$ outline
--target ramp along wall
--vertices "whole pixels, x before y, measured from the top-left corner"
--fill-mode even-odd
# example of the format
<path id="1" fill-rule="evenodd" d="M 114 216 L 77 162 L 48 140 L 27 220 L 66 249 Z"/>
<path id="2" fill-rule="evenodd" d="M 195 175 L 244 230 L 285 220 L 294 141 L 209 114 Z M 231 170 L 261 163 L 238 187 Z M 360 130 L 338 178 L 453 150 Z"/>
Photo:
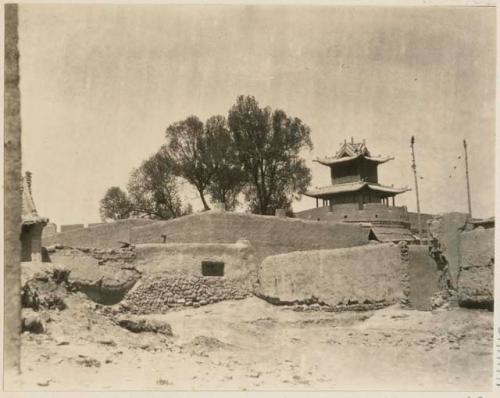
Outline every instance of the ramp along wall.
<path id="1" fill-rule="evenodd" d="M 232 243 L 238 239 L 248 239 L 255 251 L 256 262 L 260 263 L 265 257 L 280 253 L 316 249 L 328 249 L 363 245 L 368 243 L 369 229 L 358 225 L 340 224 L 276 217 L 227 212 L 210 211 L 195 214 L 168 221 L 164 221 L 132 229 L 131 236 L 133 244 L 146 243 L 160 243 L 164 240 L 168 243 Z"/>

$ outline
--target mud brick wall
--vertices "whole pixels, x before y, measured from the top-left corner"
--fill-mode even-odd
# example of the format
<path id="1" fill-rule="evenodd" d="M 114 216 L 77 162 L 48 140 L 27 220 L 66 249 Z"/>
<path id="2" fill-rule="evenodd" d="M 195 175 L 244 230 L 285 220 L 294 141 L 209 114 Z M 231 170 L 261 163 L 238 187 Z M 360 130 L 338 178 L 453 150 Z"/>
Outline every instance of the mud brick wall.
<path id="1" fill-rule="evenodd" d="M 429 221 L 428 228 L 429 233 L 434 237 L 438 239 L 442 253 L 446 259 L 451 277 L 451 284 L 456 289 L 460 263 L 460 251 L 459 247 L 460 243 L 460 235 L 465 226 L 467 218 L 466 214 L 454 212 L 456 213 L 448 213 L 436 216 L 431 220 Z"/>
<path id="2" fill-rule="evenodd" d="M 460 233 L 460 270 L 458 278 L 458 297 L 459 305 L 466 307 L 493 309 L 494 291 L 494 229 L 487 229 L 480 228 L 467 232 Z"/>
<path id="3" fill-rule="evenodd" d="M 295 219 L 227 212 L 210 211 L 191 215 L 172 220 L 160 222 L 132 229 L 131 236 L 133 244 L 146 243 L 162 243 L 162 235 L 166 235 L 166 242 L 173 243 L 177 242 L 196 243 L 232 243 L 239 239 L 248 239 L 254 249 L 257 263 L 261 262 L 266 256 L 295 251 L 360 246 L 368 243 L 369 230 L 358 225 L 340 224 Z"/>
<path id="4" fill-rule="evenodd" d="M 403 286 L 401 282 L 404 276 L 405 268 L 402 263 L 400 247 L 393 244 L 373 244 L 360 247 L 329 250 L 323 250 L 296 252 L 268 257 L 261 264 L 258 271 L 259 283 L 257 294 L 272 302 L 291 303 L 306 300 L 312 298 L 321 303 L 334 307 L 356 306 L 359 310 L 360 305 L 370 306 L 376 304 L 388 305 L 400 301 L 403 297 Z"/>
<path id="5" fill-rule="evenodd" d="M 50 236 L 43 236 L 43 246 L 60 245 L 75 247 L 110 248 L 119 247 L 118 241 L 124 241 L 129 242 L 130 238 L 130 230 L 135 227 L 153 223 L 151 220 L 137 219 L 131 219 L 127 220 L 122 220 L 111 223 L 107 223 L 86 228 L 81 228 L 58 233 Z"/>
<path id="6" fill-rule="evenodd" d="M 135 255 L 134 264 L 135 268 L 145 275 L 155 274 L 172 275 L 202 276 L 202 261 L 219 262 L 224 264 L 224 279 L 244 281 L 254 279 L 257 271 L 253 248 L 249 245 L 248 241 L 239 241 L 232 244 L 204 244 L 196 243 L 192 244 L 182 243 L 152 244 L 140 244 L 135 246 Z"/>
<path id="7" fill-rule="evenodd" d="M 124 310 L 137 314 L 162 313 L 179 308 L 186 307 L 197 307 L 225 300 L 237 300 L 242 299 L 252 294 L 252 284 L 248 282 L 244 284 L 222 277 L 210 277 L 179 275 L 170 275 L 154 274 L 142 279 L 135 288 L 128 293 L 121 305 Z"/>

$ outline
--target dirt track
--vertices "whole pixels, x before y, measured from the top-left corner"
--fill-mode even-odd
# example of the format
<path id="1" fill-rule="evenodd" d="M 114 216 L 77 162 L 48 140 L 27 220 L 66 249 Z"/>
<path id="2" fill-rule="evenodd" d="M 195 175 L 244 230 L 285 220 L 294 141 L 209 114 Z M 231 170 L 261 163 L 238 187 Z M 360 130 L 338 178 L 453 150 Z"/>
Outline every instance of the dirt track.
<path id="1" fill-rule="evenodd" d="M 109 317 L 96 310 L 94 303 L 77 294 L 66 298 L 68 308 L 62 311 L 51 310 L 41 315 L 52 319 L 47 323 L 47 333 L 39 335 L 24 333 L 22 337 L 22 388 L 33 390 L 89 389 L 96 390 L 107 389 L 120 390 L 143 389 L 180 390 L 293 390 L 322 390 L 359 389 L 372 390 L 487 390 L 491 389 L 493 320 L 491 312 L 458 309 L 421 312 L 401 309 L 397 306 L 370 312 L 296 312 L 284 307 L 276 307 L 254 297 L 239 301 L 227 301 L 199 308 L 148 316 L 171 323 L 174 337 L 151 333 L 135 334 L 111 322 Z"/>

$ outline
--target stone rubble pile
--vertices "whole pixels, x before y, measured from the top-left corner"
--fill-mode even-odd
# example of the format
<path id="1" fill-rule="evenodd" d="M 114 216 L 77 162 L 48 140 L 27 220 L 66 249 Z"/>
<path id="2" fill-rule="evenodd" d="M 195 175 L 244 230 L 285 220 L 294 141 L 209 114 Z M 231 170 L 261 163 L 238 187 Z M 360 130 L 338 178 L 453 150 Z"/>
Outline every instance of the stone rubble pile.
<path id="1" fill-rule="evenodd" d="M 104 249 L 100 248 L 76 247 L 77 248 L 61 245 L 53 245 L 46 248 L 48 255 L 52 254 L 58 251 L 78 251 L 86 254 L 98 260 L 99 265 L 103 265 L 109 262 L 118 263 L 130 263 L 134 261 L 136 257 L 135 246 L 129 246 L 121 248 Z"/>
<path id="2" fill-rule="evenodd" d="M 386 307 L 391 304 L 384 300 L 378 301 L 372 301 L 366 300 L 362 302 L 359 302 L 355 300 L 346 299 L 344 302 L 340 302 L 335 305 L 330 305 L 323 302 L 315 296 L 302 300 L 287 301 L 283 301 L 277 298 L 266 297 L 261 295 L 257 296 L 274 305 L 279 305 L 297 312 L 318 311 L 332 312 L 355 311 L 365 311 L 378 309 Z"/>
<path id="3" fill-rule="evenodd" d="M 131 317 L 121 317 L 116 321 L 118 325 L 134 333 L 140 333 L 144 332 L 159 333 L 168 336 L 173 336 L 171 325 L 166 322 L 158 320 L 141 318 L 136 316 Z"/>
<path id="4" fill-rule="evenodd" d="M 400 301 L 401 306 L 405 308 L 409 307 L 409 301 L 410 287 L 409 274 L 407 269 L 403 271 L 401 280 L 402 286 L 403 296 Z M 405 267 L 408 268 L 409 264 L 409 250 L 407 242 L 401 240 L 398 244 L 400 250 L 401 260 Z"/>
<path id="5" fill-rule="evenodd" d="M 136 314 L 159 313 L 165 312 L 173 309 L 190 306 L 196 308 L 205 305 L 225 300 L 238 300 L 243 299 L 252 294 L 252 286 L 243 281 L 228 280 L 223 277 L 174 276 L 152 275 L 140 281 L 139 285 L 128 293 L 120 305 L 121 309 Z"/>

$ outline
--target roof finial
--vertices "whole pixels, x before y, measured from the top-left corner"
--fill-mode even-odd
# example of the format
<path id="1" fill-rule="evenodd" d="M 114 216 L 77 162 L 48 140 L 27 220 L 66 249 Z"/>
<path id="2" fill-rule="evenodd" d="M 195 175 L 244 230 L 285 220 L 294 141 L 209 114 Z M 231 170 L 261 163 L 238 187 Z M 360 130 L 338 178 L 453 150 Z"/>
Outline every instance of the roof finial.
<path id="1" fill-rule="evenodd" d="M 352 135 L 351 138 L 351 144 L 354 144 L 354 139 Z"/>
<path id="2" fill-rule="evenodd" d="M 32 173 L 30 171 L 26 171 L 25 174 L 26 184 L 31 195 L 32 178 Z"/>

